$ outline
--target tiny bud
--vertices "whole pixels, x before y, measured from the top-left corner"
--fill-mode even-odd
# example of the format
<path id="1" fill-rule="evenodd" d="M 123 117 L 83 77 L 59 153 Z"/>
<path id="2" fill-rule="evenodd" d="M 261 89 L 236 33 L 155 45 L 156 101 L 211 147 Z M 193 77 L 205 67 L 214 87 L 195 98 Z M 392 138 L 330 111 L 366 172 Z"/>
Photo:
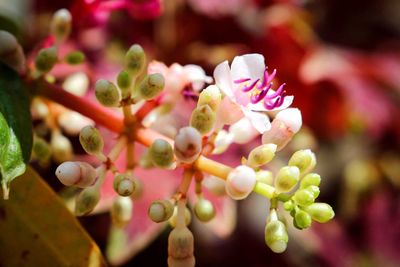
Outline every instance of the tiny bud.
<path id="1" fill-rule="evenodd" d="M 169 267 L 182 266 L 181 261 L 184 261 L 187 267 L 194 266 L 194 259 L 193 255 L 194 249 L 194 239 L 193 235 L 190 230 L 186 227 L 180 227 L 178 228 L 174 228 L 171 232 L 168 239 L 168 263 Z"/>
<path id="2" fill-rule="evenodd" d="M 298 167 L 300 171 L 300 175 L 306 174 L 314 168 L 316 164 L 316 159 L 315 154 L 309 149 L 305 149 L 307 150 L 300 150 L 295 152 L 290 159 L 288 163 L 289 166 L 294 166 Z"/>
<path id="3" fill-rule="evenodd" d="M 84 116 L 77 112 L 69 110 L 65 110 L 67 111 L 61 113 L 58 117 L 58 122 L 59 126 L 63 129 L 63 131 L 69 135 L 75 136 L 79 135 L 80 131 L 86 126 L 91 125 L 93 126 L 96 123 L 90 119 Z"/>
<path id="4" fill-rule="evenodd" d="M 300 172 L 298 168 L 294 166 L 285 166 L 280 169 L 277 174 L 275 180 L 275 185 L 277 192 L 288 192 L 292 190 L 295 187 L 299 180 Z"/>
<path id="5" fill-rule="evenodd" d="M 35 65 L 38 70 L 42 72 L 47 72 L 51 70 L 57 61 L 58 60 L 57 55 L 57 48 L 53 46 L 53 47 L 41 49 L 38 54 L 35 60 Z"/>
<path id="6" fill-rule="evenodd" d="M 60 163 L 71 160 L 73 156 L 73 149 L 70 140 L 60 133 L 53 133 L 52 135 L 50 144 L 52 149 L 52 155 L 55 162 Z"/>
<path id="7" fill-rule="evenodd" d="M 169 224 L 173 227 L 175 228 L 177 225 L 177 215 L 178 211 L 177 206 L 175 206 L 173 212 L 173 213 L 169 220 Z M 185 224 L 186 226 L 190 224 L 192 218 L 190 210 L 186 207 L 185 208 L 184 216 L 185 218 Z"/>
<path id="8" fill-rule="evenodd" d="M 64 59 L 68 64 L 74 65 L 81 64 L 85 59 L 85 55 L 80 51 L 74 51 L 67 54 Z"/>
<path id="9" fill-rule="evenodd" d="M 95 207 L 99 201 L 100 199 L 100 193 L 97 187 L 90 187 L 85 189 L 77 196 L 76 200 L 75 209 L 75 215 L 80 216 L 82 216 L 90 213 Z"/>
<path id="10" fill-rule="evenodd" d="M 148 210 L 148 215 L 152 221 L 158 223 L 166 221 L 170 219 L 174 212 L 174 206 L 171 201 L 167 200 L 160 200 L 152 202 L 152 203 Z"/>
<path id="11" fill-rule="evenodd" d="M 122 98 L 124 98 L 128 97 L 131 93 L 131 89 L 132 79 L 130 75 L 127 71 L 124 70 L 120 72 L 119 73 L 117 77 L 117 84 L 121 92 Z"/>
<path id="12" fill-rule="evenodd" d="M 95 183 L 97 175 L 96 171 L 93 166 L 85 162 L 77 162 L 67 161 L 58 166 L 55 173 L 60 182 L 67 186 L 75 185 L 79 187 L 86 187 L 91 186 Z"/>
<path id="13" fill-rule="evenodd" d="M 305 207 L 306 206 L 308 206 L 313 203 L 315 199 L 314 196 L 313 192 L 310 191 L 305 189 L 300 189 L 294 194 L 293 199 L 297 205 Z"/>
<path id="14" fill-rule="evenodd" d="M 285 202 L 284 202 L 283 206 L 285 210 L 290 212 L 291 211 L 295 208 L 294 202 L 290 200 Z"/>
<path id="15" fill-rule="evenodd" d="M 331 206 L 325 203 L 314 203 L 305 208 L 305 211 L 310 214 L 313 220 L 318 221 L 316 222 L 324 223 L 328 221 L 333 218 L 335 214 Z"/>
<path id="16" fill-rule="evenodd" d="M 114 179 L 113 185 L 115 192 L 121 196 L 129 196 L 135 191 L 136 187 L 135 183 L 132 180 L 128 175 L 122 174 L 117 174 Z"/>
<path id="17" fill-rule="evenodd" d="M 72 94 L 83 97 L 87 93 L 89 86 L 90 81 L 89 80 L 88 75 L 81 71 L 80 71 L 67 76 L 62 85 L 63 89 Z"/>
<path id="18" fill-rule="evenodd" d="M 288 239 L 288 235 L 286 227 L 284 223 L 276 218 L 276 213 L 275 216 L 271 216 L 272 218 L 267 224 L 265 230 L 265 241 L 268 246 L 273 252 L 277 253 L 281 253 L 285 251 L 287 247 Z M 270 211 L 272 212 L 270 213 L 274 212 L 276 211 Z"/>
<path id="19" fill-rule="evenodd" d="M 161 74 L 157 73 L 153 73 L 155 74 L 150 74 L 145 77 L 140 84 L 138 90 L 139 95 L 142 99 L 149 100 L 153 99 L 158 96 L 161 91 L 163 90 L 164 86 L 165 83 L 164 78 Z"/>
<path id="20" fill-rule="evenodd" d="M 197 159 L 200 154 L 202 147 L 202 137 L 196 129 L 192 127 L 185 127 L 180 129 L 178 133 L 175 137 L 174 147 L 174 151 L 177 158 L 181 161 L 185 163 L 192 163 Z"/>
<path id="21" fill-rule="evenodd" d="M 226 191 L 229 196 L 236 200 L 244 199 L 251 193 L 256 183 L 256 174 L 252 168 L 242 165 L 237 167 L 232 171 L 229 174 L 226 181 Z"/>
<path id="22" fill-rule="evenodd" d="M 136 76 L 142 72 L 144 68 L 145 62 L 145 53 L 143 49 L 140 45 L 136 44 L 135 44 L 131 46 L 126 54 L 125 59 L 125 66 L 132 76 Z"/>
<path id="23" fill-rule="evenodd" d="M 154 165 L 161 168 L 168 168 L 173 164 L 174 158 L 173 150 L 170 144 L 166 141 L 162 139 L 156 139 L 152 144 L 149 149 L 150 157 Z"/>
<path id="24" fill-rule="evenodd" d="M 57 41 L 60 42 L 66 39 L 70 33 L 71 29 L 71 24 L 72 18 L 70 12 L 66 9 L 61 9 L 54 13 L 50 26 L 50 29 L 51 33 L 55 36 Z"/>
<path id="25" fill-rule="evenodd" d="M 120 97 L 119 92 L 116 86 L 112 83 L 106 80 L 102 79 L 101 79 L 96 82 L 95 87 L 95 95 L 97 100 L 103 105 L 107 107 L 116 107 L 119 105 Z"/>
<path id="26" fill-rule="evenodd" d="M 227 150 L 229 146 L 233 141 L 233 135 L 226 131 L 226 130 L 220 129 L 222 130 L 219 130 L 216 137 L 214 141 L 214 145 L 215 147 L 213 151 L 212 150 L 212 154 L 221 154 Z"/>
<path id="27" fill-rule="evenodd" d="M 314 197 L 314 200 L 319 196 L 320 192 L 320 190 L 318 186 L 311 185 L 307 187 L 303 190 L 306 190 L 312 193 Z"/>
<path id="28" fill-rule="evenodd" d="M 299 229 L 305 229 L 311 226 L 312 220 L 311 216 L 306 212 L 302 210 L 298 210 L 295 215 L 294 220 L 293 222 L 295 227 Z"/>
<path id="29" fill-rule="evenodd" d="M 86 152 L 87 153 L 91 155 L 96 155 L 102 153 L 104 145 L 103 139 L 98 129 L 93 126 L 86 126 L 80 130 L 79 140 L 83 148 Z"/>
<path id="30" fill-rule="evenodd" d="M 271 171 L 265 170 L 260 170 L 256 172 L 256 177 L 257 181 L 265 184 L 272 185 L 273 183 L 273 173 Z"/>
<path id="31" fill-rule="evenodd" d="M 300 185 L 300 188 L 305 188 L 311 185 L 315 186 L 319 186 L 321 181 L 321 178 L 319 174 L 315 173 L 310 173 L 306 175 L 302 178 Z"/>
<path id="32" fill-rule="evenodd" d="M 218 87 L 214 85 L 210 85 L 200 93 L 199 98 L 197 104 L 198 107 L 204 105 L 208 105 L 215 112 L 217 111 L 221 101 L 221 93 Z"/>
<path id="33" fill-rule="evenodd" d="M 113 204 L 111 210 L 111 215 L 112 221 L 115 226 L 121 227 L 125 225 L 129 222 L 132 217 L 133 205 L 132 199 L 129 197 L 127 197 L 118 196 L 114 199 Z"/>
<path id="34" fill-rule="evenodd" d="M 254 168 L 259 167 L 266 164 L 272 160 L 274 158 L 277 146 L 274 144 L 266 144 L 259 146 L 252 150 L 249 155 L 248 160 L 247 162 L 249 166 Z"/>
<path id="35" fill-rule="evenodd" d="M 26 67 L 25 64 L 25 57 L 22 48 L 19 44 L 17 40 L 13 35 L 6 31 L 0 30 L 0 61 L 16 71 L 20 73 L 24 72 Z"/>
<path id="36" fill-rule="evenodd" d="M 207 188 L 210 192 L 217 196 L 222 196 L 226 194 L 225 187 L 225 180 L 222 179 L 214 176 L 209 175 L 211 176 L 205 176 L 205 177 L 202 182 L 203 186 Z"/>
<path id="37" fill-rule="evenodd" d="M 214 218 L 215 214 L 215 209 L 211 201 L 208 200 L 201 197 L 197 202 L 194 207 L 194 212 L 196 216 L 199 220 L 203 222 L 207 222 Z"/>
<path id="38" fill-rule="evenodd" d="M 40 162 L 44 163 L 49 161 L 52 153 L 50 144 L 49 144 L 42 138 L 35 136 L 32 149 L 32 153 L 35 158 Z"/>
<path id="39" fill-rule="evenodd" d="M 203 106 L 199 106 L 193 110 L 192 115 L 191 113 L 190 125 L 195 128 L 201 133 L 199 134 L 205 135 L 209 133 L 214 127 L 216 120 L 216 113 L 207 105 L 201 105 Z"/>

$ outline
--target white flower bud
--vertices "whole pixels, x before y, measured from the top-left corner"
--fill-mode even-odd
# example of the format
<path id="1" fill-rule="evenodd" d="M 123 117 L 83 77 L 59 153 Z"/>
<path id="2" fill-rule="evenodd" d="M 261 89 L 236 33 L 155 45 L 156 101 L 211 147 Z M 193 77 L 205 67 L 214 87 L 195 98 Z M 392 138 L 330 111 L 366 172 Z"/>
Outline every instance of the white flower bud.
<path id="1" fill-rule="evenodd" d="M 135 44 L 131 46 L 126 54 L 125 59 L 125 66 L 132 76 L 136 76 L 140 74 L 143 71 L 145 63 L 146 58 L 145 53 L 143 49 L 140 45 L 136 44 Z"/>
<path id="2" fill-rule="evenodd" d="M 82 129 L 86 126 L 94 126 L 94 121 L 84 116 L 77 112 L 69 110 L 67 110 L 58 116 L 58 123 L 61 128 L 69 135 L 75 136 L 79 134 Z"/>
<path id="3" fill-rule="evenodd" d="M 193 110 L 192 115 L 191 113 L 190 125 L 195 128 L 203 135 L 205 135 L 209 133 L 214 127 L 216 120 L 216 113 L 207 105 L 201 105 L 203 106 L 199 106 Z"/>
<path id="4" fill-rule="evenodd" d="M 68 76 L 64 81 L 62 85 L 63 89 L 70 93 L 71 93 L 78 96 L 83 96 L 87 93 L 90 81 L 89 80 L 88 75 L 83 72 L 77 72 Z"/>
<path id="5" fill-rule="evenodd" d="M 117 196 L 114 200 L 112 205 L 111 212 L 112 221 L 115 226 L 121 227 L 125 225 L 130 221 L 132 217 L 133 205 L 132 198 L 128 197 Z"/>
<path id="6" fill-rule="evenodd" d="M 157 223 L 163 222 L 170 219 L 174 212 L 174 206 L 171 201 L 167 200 L 157 200 L 159 201 L 154 201 L 151 205 L 148 210 L 148 215 L 152 221 L 156 222 Z"/>
<path id="7" fill-rule="evenodd" d="M 300 150 L 295 152 L 289 160 L 288 165 L 291 166 L 295 166 L 299 168 L 301 176 L 307 173 L 313 169 L 316 165 L 316 157 L 314 153 L 309 149 L 304 149 L 306 150 Z"/>
<path id="8" fill-rule="evenodd" d="M 250 120 L 245 117 L 244 117 L 230 126 L 229 129 L 229 133 L 232 134 L 233 138 L 233 142 L 237 143 L 238 144 L 245 144 L 249 142 L 259 135 L 259 133 L 252 125 L 250 121 Z M 230 111 L 225 111 L 228 112 Z"/>
<path id="9" fill-rule="evenodd" d="M 178 228 L 174 228 L 171 232 L 168 239 L 168 266 L 171 267 L 183 266 L 188 267 L 194 266 L 195 260 L 193 255 L 194 249 L 194 239 L 193 235 L 190 230 L 186 227 L 182 227 Z"/>
<path id="10" fill-rule="evenodd" d="M 136 185 L 130 176 L 123 174 L 117 174 L 114 179 L 113 185 L 115 192 L 121 196 L 130 196 L 135 191 L 136 187 Z"/>
<path id="11" fill-rule="evenodd" d="M 216 113 L 220 104 L 222 95 L 218 87 L 214 85 L 210 85 L 200 93 L 199 98 L 197 104 L 198 107 L 204 105 L 209 105 L 211 109 Z"/>
<path id="12" fill-rule="evenodd" d="M 90 213 L 95 207 L 99 201 L 100 199 L 100 193 L 97 187 L 90 187 L 85 189 L 77 196 L 76 200 L 75 209 L 75 214 L 78 216 L 82 216 Z"/>
<path id="13" fill-rule="evenodd" d="M 280 169 L 277 174 L 275 180 L 275 185 L 277 192 L 288 192 L 292 190 L 297 184 L 299 180 L 300 176 L 300 172 L 298 168 L 294 166 L 285 166 Z"/>
<path id="14" fill-rule="evenodd" d="M 150 100 L 155 98 L 156 97 L 160 94 L 164 87 L 165 83 L 164 77 L 161 74 L 157 73 L 153 73 L 155 74 L 150 74 L 146 76 L 140 84 L 138 89 L 138 93 L 141 98 L 146 100 Z"/>
<path id="15" fill-rule="evenodd" d="M 229 146 L 233 141 L 233 135 L 222 129 L 223 130 L 218 131 L 218 133 L 214 141 L 214 145 L 215 147 L 213 151 L 212 150 L 212 154 L 221 154 L 227 150 Z"/>
<path id="16" fill-rule="evenodd" d="M 55 173 L 60 182 L 67 186 L 75 185 L 79 187 L 86 187 L 91 186 L 95 183 L 97 175 L 96 171 L 93 166 L 85 162 L 73 162 L 69 161 L 65 162 L 58 166 Z"/>
<path id="17" fill-rule="evenodd" d="M 196 129 L 192 127 L 185 127 L 180 129 L 178 133 L 175 137 L 174 147 L 174 151 L 177 158 L 181 161 L 185 163 L 192 163 L 197 159 L 200 154 L 202 147 L 202 137 Z"/>
<path id="18" fill-rule="evenodd" d="M 104 145 L 104 142 L 102 137 L 98 129 L 92 126 L 85 126 L 80 132 L 79 139 L 81 144 L 83 148 L 88 154 L 92 155 L 96 155 L 102 153 Z"/>
<path id="19" fill-rule="evenodd" d="M 103 105 L 107 107 L 116 107 L 118 106 L 120 101 L 120 97 L 119 92 L 116 86 L 112 83 L 106 80 L 102 79 L 101 79 L 96 82 L 95 87 L 95 95 L 97 100 Z"/>
<path id="20" fill-rule="evenodd" d="M 207 222 L 214 218 L 215 216 L 215 210 L 214 206 L 211 201 L 208 200 L 201 197 L 196 203 L 194 207 L 194 212 L 196 216 L 199 220 L 203 222 Z"/>
<path id="21" fill-rule="evenodd" d="M 50 32 L 55 36 L 57 41 L 60 42 L 66 39 L 70 33 L 71 29 L 71 24 L 72 18 L 70 12 L 66 9 L 60 9 L 54 13 L 50 26 Z"/>
<path id="22" fill-rule="evenodd" d="M 247 163 L 249 166 L 254 168 L 259 167 L 266 164 L 272 160 L 274 158 L 277 146 L 274 144 L 265 144 L 260 146 L 259 146 L 252 150 L 249 155 Z"/>
<path id="23" fill-rule="evenodd" d="M 70 140 L 60 133 L 56 132 L 52 134 L 52 135 L 50 144 L 52 149 L 52 155 L 55 162 L 60 163 L 71 160 L 73 156 L 73 149 Z"/>
<path id="24" fill-rule="evenodd" d="M 178 211 L 177 206 L 175 206 L 173 212 L 172 216 L 170 217 L 169 222 L 170 225 L 175 228 L 177 225 L 177 213 Z M 192 217 L 190 210 L 186 207 L 185 208 L 184 216 L 186 226 L 190 224 Z"/>
<path id="25" fill-rule="evenodd" d="M 256 183 L 256 175 L 253 169 L 246 166 L 242 165 L 237 167 L 229 173 L 226 182 L 226 191 L 228 195 L 234 199 L 238 200 L 246 198 L 252 191 Z"/>
<path id="26" fill-rule="evenodd" d="M 205 176 L 205 177 L 202 182 L 203 186 L 204 186 L 212 193 L 217 196 L 222 196 L 226 194 L 225 187 L 225 180 L 218 178 L 214 176 L 208 175 L 210 176 Z"/>

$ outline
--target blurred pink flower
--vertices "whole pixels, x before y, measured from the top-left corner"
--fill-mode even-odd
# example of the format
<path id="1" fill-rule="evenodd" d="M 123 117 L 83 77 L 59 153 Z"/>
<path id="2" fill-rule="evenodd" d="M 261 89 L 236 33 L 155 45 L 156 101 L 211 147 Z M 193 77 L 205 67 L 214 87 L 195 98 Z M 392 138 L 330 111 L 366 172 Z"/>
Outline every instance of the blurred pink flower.
<path id="1" fill-rule="evenodd" d="M 217 17 L 221 16 L 234 15 L 241 11 L 245 7 L 249 5 L 250 0 L 217 0 L 219 1 L 211 0 L 188 0 L 188 4 L 197 12 L 212 17 Z"/>

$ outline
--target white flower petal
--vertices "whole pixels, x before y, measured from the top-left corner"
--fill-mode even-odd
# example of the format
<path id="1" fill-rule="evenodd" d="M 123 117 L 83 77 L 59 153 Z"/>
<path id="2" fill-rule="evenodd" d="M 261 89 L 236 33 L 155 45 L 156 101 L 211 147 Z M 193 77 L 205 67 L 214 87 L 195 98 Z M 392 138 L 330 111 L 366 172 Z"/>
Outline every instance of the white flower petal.
<path id="1" fill-rule="evenodd" d="M 241 110 L 243 110 L 245 117 L 249 119 L 253 127 L 261 134 L 267 131 L 271 128 L 271 124 L 269 119 L 267 115 L 263 113 L 259 112 L 252 111 L 244 108 Z"/>
<path id="2" fill-rule="evenodd" d="M 294 99 L 294 96 L 285 96 L 284 100 L 281 106 L 275 108 L 270 111 L 276 111 L 283 110 L 289 107 L 292 103 Z"/>
<path id="3" fill-rule="evenodd" d="M 230 98 L 234 98 L 233 91 L 233 83 L 229 66 L 228 61 L 224 61 L 217 66 L 214 71 L 214 76 L 216 84 L 221 90 L 224 94 Z"/>
<path id="4" fill-rule="evenodd" d="M 297 133 L 300 129 L 302 125 L 302 116 L 300 110 L 296 108 L 289 108 L 279 112 L 274 119 L 282 121 L 293 133 Z"/>
<path id="5" fill-rule="evenodd" d="M 239 79 L 247 78 L 251 78 L 252 80 L 257 79 L 262 79 L 264 73 L 265 67 L 264 59 L 263 55 L 259 54 L 245 54 L 247 55 L 239 56 L 235 57 L 232 63 L 231 68 L 231 73 L 233 81 Z"/>
<path id="6" fill-rule="evenodd" d="M 233 142 L 237 143 L 238 144 L 245 144 L 249 142 L 259 135 L 259 134 L 258 130 L 256 130 L 249 119 L 245 117 L 242 118 L 242 119 L 235 123 L 230 126 L 229 131 L 233 138 Z"/>

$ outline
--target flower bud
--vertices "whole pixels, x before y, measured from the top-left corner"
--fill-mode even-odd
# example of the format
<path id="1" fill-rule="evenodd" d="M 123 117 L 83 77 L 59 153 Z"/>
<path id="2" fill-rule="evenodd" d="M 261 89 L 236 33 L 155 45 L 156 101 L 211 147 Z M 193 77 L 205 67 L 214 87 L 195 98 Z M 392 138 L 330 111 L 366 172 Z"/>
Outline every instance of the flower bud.
<path id="1" fill-rule="evenodd" d="M 132 180 L 128 175 L 122 174 L 117 174 L 114 179 L 113 186 L 115 192 L 121 196 L 129 196 L 135 191 L 136 187 L 135 183 Z"/>
<path id="2" fill-rule="evenodd" d="M 271 171 L 265 170 L 260 170 L 256 172 L 256 177 L 257 181 L 265 184 L 272 185 L 273 183 L 273 175 Z"/>
<path id="3" fill-rule="evenodd" d="M 150 74 L 145 77 L 140 84 L 138 89 L 138 93 L 141 98 L 146 100 L 150 100 L 153 99 L 158 96 L 161 91 L 163 90 L 165 83 L 164 77 L 161 74 L 157 73 L 153 73 L 155 74 Z"/>
<path id="4" fill-rule="evenodd" d="M 222 196 L 226 194 L 225 185 L 226 184 L 225 180 L 222 179 L 214 176 L 208 175 L 209 176 L 205 176 L 202 182 L 203 186 L 207 188 L 210 192 L 217 196 Z"/>
<path id="5" fill-rule="evenodd" d="M 133 205 L 132 198 L 128 197 L 117 196 L 114 200 L 111 209 L 111 215 L 112 221 L 115 226 L 121 227 L 125 225 L 129 222 L 132 217 Z"/>
<path id="6" fill-rule="evenodd" d="M 168 239 L 168 266 L 173 267 L 182 266 L 189 267 L 194 266 L 195 260 L 193 255 L 194 249 L 194 239 L 193 235 L 190 230 L 186 227 L 181 227 L 177 228 L 174 228 L 171 232 Z"/>
<path id="7" fill-rule="evenodd" d="M 81 129 L 79 137 L 80 142 L 83 148 L 88 154 L 93 155 L 101 154 L 103 150 L 104 144 L 103 139 L 98 129 L 93 126 L 85 126 L 85 127 Z"/>
<path id="8" fill-rule="evenodd" d="M 319 195 L 320 194 L 320 190 L 318 186 L 311 185 L 303 189 L 306 190 L 312 193 L 314 197 L 314 201 Z"/>
<path id="9" fill-rule="evenodd" d="M 157 223 L 163 222 L 170 219 L 174 212 L 174 206 L 171 201 L 167 200 L 159 200 L 152 202 L 152 203 L 148 210 L 148 215 L 152 221 L 156 222 Z"/>
<path id="10" fill-rule="evenodd" d="M 272 219 L 267 223 L 265 230 L 265 241 L 268 246 L 273 252 L 277 253 L 281 253 L 285 251 L 287 247 L 288 239 L 288 235 L 286 227 L 284 223 L 279 220 L 276 217 Z M 275 211 L 270 211 L 273 212 Z"/>
<path id="11" fill-rule="evenodd" d="M 311 215 L 312 219 L 318 222 L 323 223 L 327 222 L 328 221 L 333 218 L 335 214 L 331 206 L 325 203 L 313 203 L 305 208 L 305 211 Z"/>
<path id="12" fill-rule="evenodd" d="M 252 168 L 242 165 L 237 167 L 229 173 L 226 182 L 226 191 L 228 195 L 232 198 L 236 200 L 244 199 L 251 193 L 256 183 L 256 174 Z"/>
<path id="13" fill-rule="evenodd" d="M 289 160 L 288 165 L 290 166 L 294 166 L 298 167 L 300 171 L 300 175 L 303 175 L 314 169 L 314 168 L 316 164 L 316 159 L 315 154 L 309 149 L 305 149 L 307 150 L 300 150 L 295 152 Z"/>
<path id="14" fill-rule="evenodd" d="M 140 74 L 143 71 L 145 63 L 145 53 L 143 49 L 140 45 L 136 44 L 133 44 L 129 49 L 125 56 L 125 66 L 132 76 L 136 76 Z"/>
<path id="15" fill-rule="evenodd" d="M 90 119 L 84 116 L 77 112 L 69 110 L 64 111 L 66 112 L 61 113 L 58 117 L 58 123 L 59 125 L 63 130 L 65 132 L 69 135 L 75 136 L 79 135 L 80 131 L 86 126 L 90 125 L 92 126 L 96 123 Z"/>
<path id="16" fill-rule="evenodd" d="M 178 133 L 175 137 L 174 147 L 174 151 L 177 158 L 181 161 L 185 163 L 192 163 L 197 159 L 200 154 L 202 147 L 202 137 L 196 129 L 192 127 L 185 127 L 180 129 Z"/>
<path id="17" fill-rule="evenodd" d="M 285 210 L 290 212 L 291 211 L 295 208 L 295 205 L 293 201 L 289 200 L 285 202 L 284 202 L 283 206 Z"/>
<path id="18" fill-rule="evenodd" d="M 194 207 L 194 212 L 196 216 L 199 220 L 203 222 L 207 222 L 214 218 L 215 214 L 215 209 L 211 201 L 208 200 L 201 197 L 197 202 Z"/>
<path id="19" fill-rule="evenodd" d="M 216 137 L 214 141 L 214 145 L 215 147 L 213 151 L 212 150 L 212 154 L 221 154 L 225 152 L 233 141 L 233 135 L 226 131 L 227 130 L 220 129 L 222 130 L 219 130 Z"/>
<path id="20" fill-rule="evenodd" d="M 58 166 L 55 173 L 57 177 L 63 185 L 70 186 L 75 185 L 79 187 L 86 187 L 91 186 L 95 183 L 97 175 L 96 171 L 93 166 L 85 162 L 77 162 L 67 161 Z"/>
<path id="21" fill-rule="evenodd" d="M 0 30 L 0 62 L 1 62 L 20 73 L 24 72 L 26 67 L 25 64 L 25 57 L 22 48 L 19 44 L 17 40 L 13 35 L 6 31 Z"/>
<path id="22" fill-rule="evenodd" d="M 296 203 L 297 205 L 305 207 L 308 206 L 313 203 L 315 199 L 314 196 L 313 192 L 305 189 L 300 189 L 298 190 L 297 190 L 293 197 L 293 199 Z"/>
<path id="23" fill-rule="evenodd" d="M 52 155 L 55 162 L 60 163 L 71 160 L 73 156 L 73 149 L 70 140 L 60 133 L 53 133 L 51 139 L 50 143 L 52 150 Z"/>
<path id="24" fill-rule="evenodd" d="M 306 212 L 302 210 L 298 210 L 295 215 L 294 220 L 293 222 L 295 227 L 299 229 L 304 229 L 308 228 L 311 224 L 312 223 L 312 219 L 310 215 Z"/>
<path id="25" fill-rule="evenodd" d="M 35 136 L 32 149 L 32 153 L 35 158 L 40 162 L 44 163 L 49 161 L 52 154 L 51 147 L 44 139 L 39 137 Z"/>
<path id="26" fill-rule="evenodd" d="M 85 58 L 85 55 L 80 51 L 74 51 L 72 52 L 71 52 L 66 55 L 64 60 L 69 64 L 74 65 L 80 64 L 84 62 Z"/>
<path id="27" fill-rule="evenodd" d="M 38 70 L 45 73 L 51 70 L 57 61 L 58 60 L 57 55 L 57 48 L 53 46 L 53 47 L 41 49 L 38 54 L 35 60 L 35 65 Z"/>
<path id="28" fill-rule="evenodd" d="M 161 168 L 168 168 L 173 164 L 174 158 L 173 150 L 170 144 L 166 141 L 162 139 L 156 139 L 152 144 L 149 149 L 149 151 L 150 157 L 154 165 Z"/>
<path id="29" fill-rule="evenodd" d="M 63 89 L 70 93 L 81 97 L 85 96 L 88 90 L 90 81 L 89 80 L 88 75 L 82 71 L 81 71 L 74 73 L 67 76 L 62 85 Z"/>
<path id="30" fill-rule="evenodd" d="M 169 224 L 173 227 L 175 228 L 177 225 L 177 215 L 178 211 L 177 206 L 175 206 L 173 212 L 173 213 L 169 220 Z M 184 216 L 185 218 L 185 224 L 186 226 L 190 224 L 192 218 L 190 210 L 186 207 L 185 208 Z"/>
<path id="31" fill-rule="evenodd" d="M 277 146 L 274 144 L 265 144 L 260 146 L 259 146 L 252 150 L 249 155 L 248 157 L 247 164 L 251 167 L 256 168 L 266 164 L 271 161 L 274 157 Z"/>
<path id="32" fill-rule="evenodd" d="M 98 189 L 99 188 L 93 187 L 86 188 L 80 192 L 76 199 L 75 210 L 75 215 L 80 216 L 82 216 L 90 213 L 95 207 L 99 201 L 100 199 L 100 193 Z"/>
<path id="33" fill-rule="evenodd" d="M 229 127 L 229 133 L 231 134 L 233 138 L 233 142 L 237 143 L 238 144 L 246 144 L 253 140 L 255 137 L 259 136 L 259 132 L 252 125 L 251 121 L 245 117 L 243 117 L 243 118 L 233 124 Z M 225 112 L 230 112 L 230 110 L 226 110 Z"/>
<path id="34" fill-rule="evenodd" d="M 311 185 L 315 186 L 319 186 L 321 181 L 321 178 L 319 174 L 315 173 L 310 173 L 306 175 L 301 179 L 300 188 L 305 188 Z"/>
<path id="35" fill-rule="evenodd" d="M 295 187 L 299 180 L 300 172 L 298 168 L 294 166 L 285 166 L 280 169 L 277 174 L 275 180 L 275 185 L 277 192 L 288 192 L 292 190 Z"/>
<path id="36" fill-rule="evenodd" d="M 201 105 L 203 106 L 199 106 L 193 110 L 192 115 L 191 113 L 190 125 L 195 128 L 201 133 L 199 134 L 205 135 L 209 133 L 214 127 L 216 120 L 216 113 L 207 105 Z"/>
<path id="37" fill-rule="evenodd" d="M 60 9 L 54 13 L 53 17 L 50 24 L 50 31 L 55 37 L 58 42 L 60 42 L 66 39 L 70 33 L 71 29 L 71 24 L 72 18 L 70 12 L 66 9 Z"/>
<path id="38" fill-rule="evenodd" d="M 124 98 L 128 97 L 131 93 L 131 89 L 132 79 L 130 75 L 127 71 L 124 70 L 120 72 L 119 73 L 117 77 L 117 84 L 121 92 L 122 98 Z"/>
<path id="39" fill-rule="evenodd" d="M 95 95 L 97 100 L 103 105 L 107 107 L 116 107 L 118 106 L 120 101 L 120 97 L 119 92 L 116 86 L 112 83 L 106 80 L 102 79 L 101 79 L 96 82 L 95 87 Z"/>
<path id="40" fill-rule="evenodd" d="M 218 87 L 214 85 L 210 85 L 200 93 L 199 98 L 197 103 L 197 107 L 204 105 L 208 105 L 215 112 L 217 112 L 219 106 L 221 101 L 221 96 L 222 98 L 220 91 Z"/>

